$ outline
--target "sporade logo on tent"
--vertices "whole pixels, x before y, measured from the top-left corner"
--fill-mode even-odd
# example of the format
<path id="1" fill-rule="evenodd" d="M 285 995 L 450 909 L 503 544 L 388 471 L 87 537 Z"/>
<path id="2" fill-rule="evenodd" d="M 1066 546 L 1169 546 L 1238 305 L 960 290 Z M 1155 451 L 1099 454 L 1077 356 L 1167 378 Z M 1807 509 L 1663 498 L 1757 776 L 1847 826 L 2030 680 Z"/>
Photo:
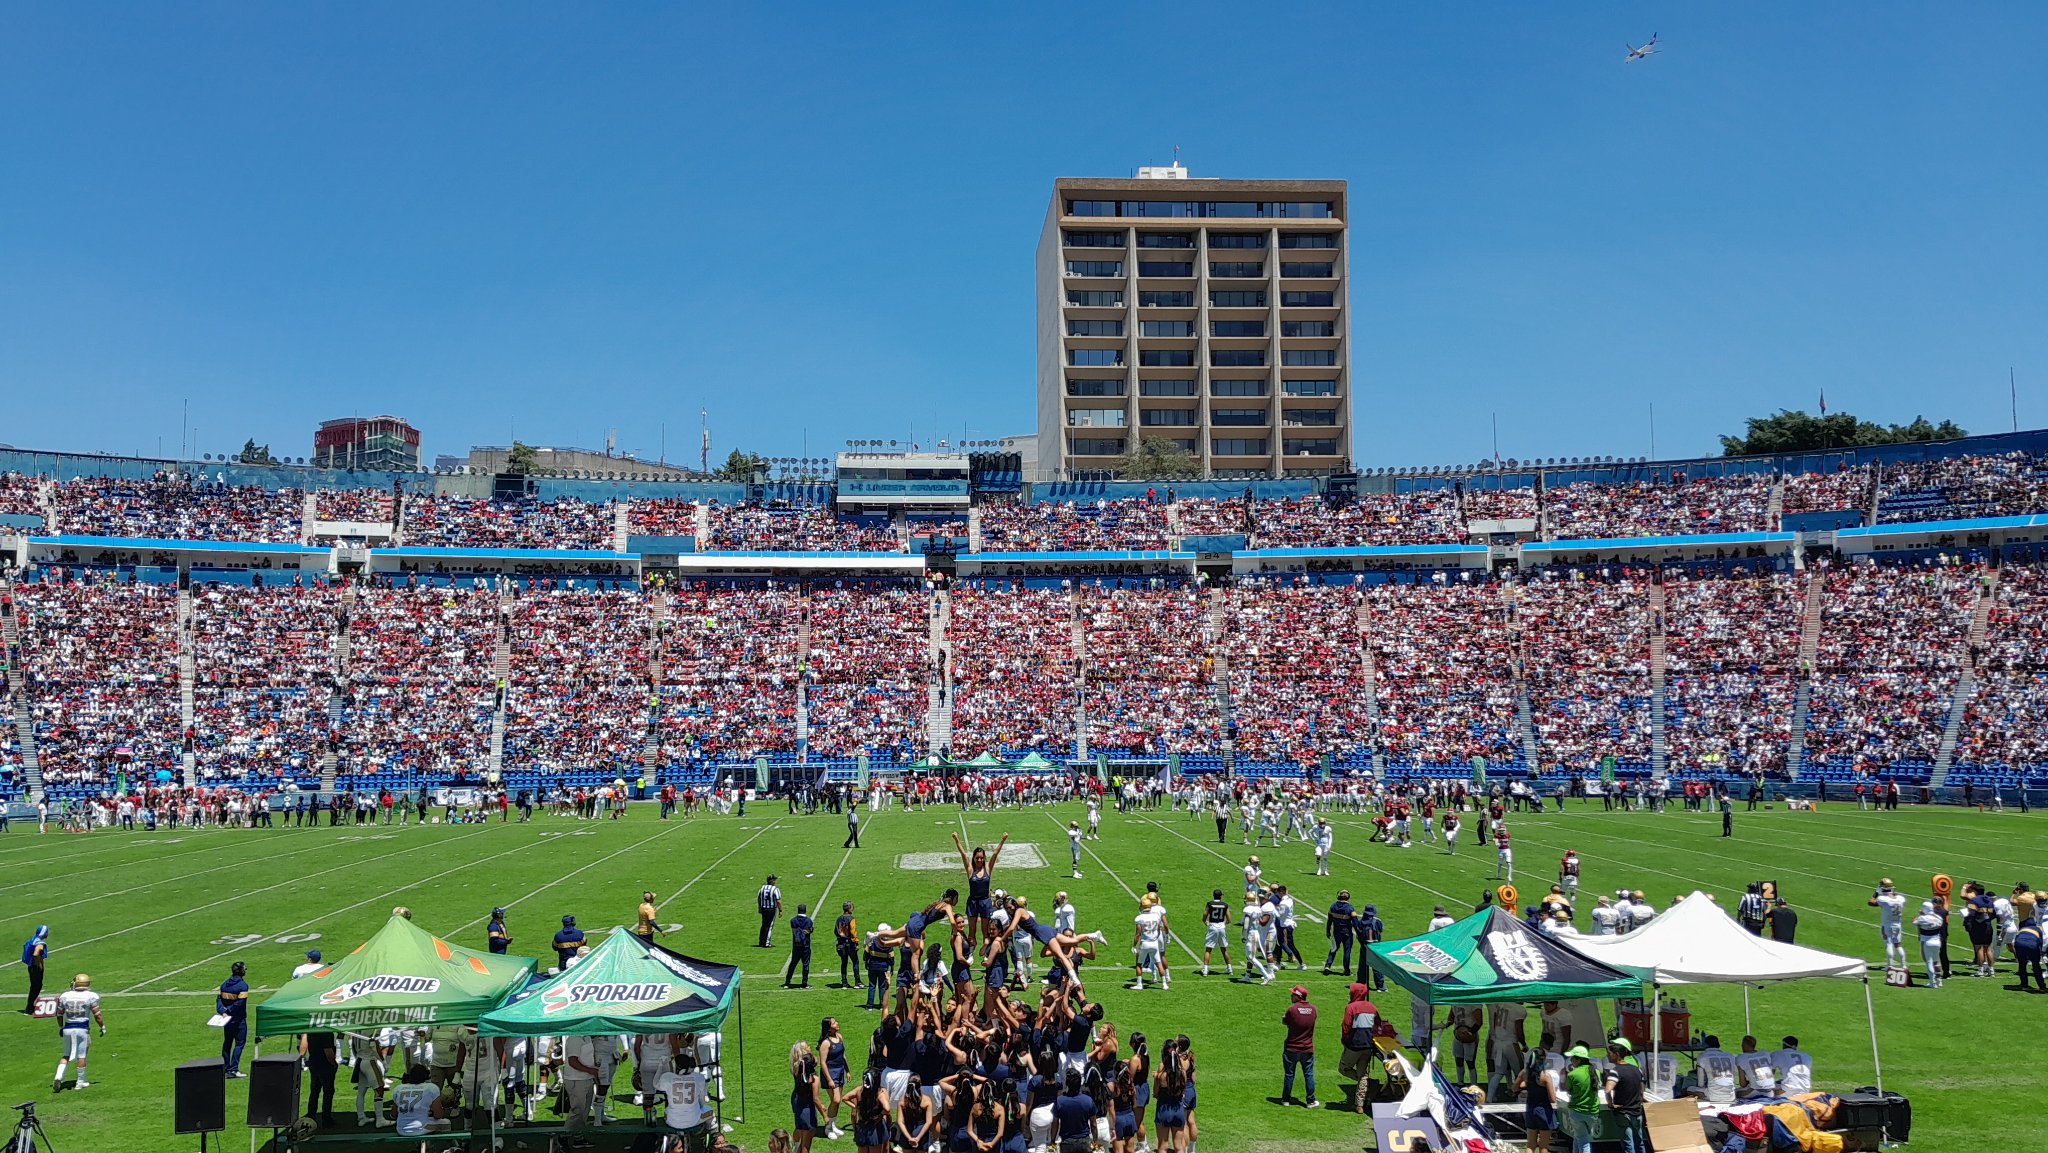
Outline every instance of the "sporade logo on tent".
<path id="1" fill-rule="evenodd" d="M 320 996 L 321 1005 L 337 1005 L 358 997 L 380 993 L 433 993 L 438 991 L 441 983 L 438 978 L 392 975 L 379 975 L 360 979 L 327 991 Z"/>
<path id="2" fill-rule="evenodd" d="M 660 1003 L 671 999 L 673 985 L 652 981 L 648 983 L 608 983 L 574 984 L 544 991 L 542 995 L 544 1013 L 556 1013 L 570 1008 L 597 1005 Z"/>
<path id="3" fill-rule="evenodd" d="M 713 978 L 681 960 L 667 954 L 650 950 L 650 956 L 657 962 L 686 980 L 708 989 L 715 989 L 719 984 Z"/>

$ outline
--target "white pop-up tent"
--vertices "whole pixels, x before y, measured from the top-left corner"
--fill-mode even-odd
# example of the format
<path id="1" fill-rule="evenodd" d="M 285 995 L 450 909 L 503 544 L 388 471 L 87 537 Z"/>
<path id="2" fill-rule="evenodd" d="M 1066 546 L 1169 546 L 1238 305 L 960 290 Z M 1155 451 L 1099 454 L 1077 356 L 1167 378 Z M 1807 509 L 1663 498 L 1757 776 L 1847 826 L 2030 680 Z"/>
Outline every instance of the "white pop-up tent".
<path id="1" fill-rule="evenodd" d="M 1882 1073 L 1865 961 L 1750 934 L 1706 894 L 1695 891 L 1640 929 L 1616 936 L 1567 936 L 1559 938 L 1584 955 L 1617 968 L 1643 973 L 1657 988 L 1653 1011 L 1661 1009 L 1661 990 L 1666 984 L 1737 983 L 1744 985 L 1745 1031 L 1749 1031 L 1747 990 L 1752 985 L 1809 978 L 1857 980 L 1863 983 L 1878 1089 L 1882 1090 Z M 1661 1044 L 1661 1026 L 1652 1033 Z"/>

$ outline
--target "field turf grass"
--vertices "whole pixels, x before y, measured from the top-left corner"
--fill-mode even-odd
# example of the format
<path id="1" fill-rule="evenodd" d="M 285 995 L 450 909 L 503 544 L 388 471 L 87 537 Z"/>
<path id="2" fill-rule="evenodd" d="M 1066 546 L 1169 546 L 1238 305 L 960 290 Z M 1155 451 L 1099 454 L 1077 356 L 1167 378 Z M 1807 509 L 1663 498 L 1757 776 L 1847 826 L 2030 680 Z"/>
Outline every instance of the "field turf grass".
<path id="1" fill-rule="evenodd" d="M 1367 1121 L 1353 1113 L 1279 1108 L 1279 1016 L 1297 979 L 1321 1008 L 1319 1088 L 1325 1102 L 1343 1102 L 1337 1031 L 1347 981 L 1320 975 L 1321 923 L 1305 919 L 1298 934 L 1311 969 L 1260 988 L 1199 976 L 1199 909 L 1215 887 L 1237 898 L 1246 847 L 1217 844 L 1212 821 L 1174 813 L 1104 814 L 1102 841 L 1088 843 L 1081 881 L 1068 880 L 1064 826 L 1079 806 L 1021 811 L 891 810 L 868 819 L 860 850 L 841 851 L 841 818 L 791 816 L 773 803 L 739 816 L 659 821 L 651 804 L 614 823 L 537 816 L 531 825 L 221 830 L 38 836 L 20 824 L 0 840 L 0 931 L 13 949 L 41 921 L 52 925 L 49 989 L 86 970 L 105 999 L 110 1035 L 93 1040 L 89 1090 L 50 1091 L 59 1040 L 53 1022 L 16 1015 L 25 980 L 17 959 L 0 969 L 0 1105 L 35 1098 L 59 1153 L 196 1148 L 196 1140 L 171 1135 L 172 1067 L 217 1052 L 209 992 L 243 959 L 258 997 L 280 985 L 308 945 L 276 937 L 315 933 L 330 959 L 348 952 L 404 903 L 424 928 L 481 949 L 490 908 L 508 906 L 515 953 L 540 956 L 564 912 L 593 933 L 630 920 L 641 889 L 660 893 L 664 919 L 684 926 L 667 941 L 689 953 L 745 968 L 746 1102 L 735 1136 L 753 1150 L 789 1119 L 786 1056 L 794 1039 L 815 1040 L 822 1016 L 841 1018 L 856 1076 L 873 1021 L 856 990 L 840 990 L 828 929 L 842 899 L 855 901 L 862 925 L 898 923 L 959 873 L 899 870 L 903 853 L 951 851 L 949 833 L 1037 844 L 1046 868 L 999 867 L 996 882 L 1047 908 L 1056 889 L 1070 890 L 1084 930 L 1102 928 L 1112 943 L 1084 975 L 1122 1035 L 1189 1033 L 1199 1064 L 1201 1146 L 1206 1150 L 1353 1150 L 1370 1146 Z M 1702 887 L 1731 907 L 1747 880 L 1773 878 L 1800 914 L 1799 942 L 1874 960 L 1882 955 L 1868 898 L 1879 875 L 1892 875 L 1916 903 L 1938 871 L 1998 886 L 2048 883 L 2048 828 L 2039 817 L 1944 810 L 1736 813 L 1735 840 L 1721 840 L 1717 814 L 1607 813 L 1573 802 L 1567 813 L 1511 818 L 1522 893 L 1541 894 L 1568 845 L 1584 858 L 1582 925 L 1593 894 L 1641 887 L 1657 905 Z M 2034 1149 L 2046 1141 L 2023 1106 L 2048 1078 L 2048 999 L 2015 993 L 2009 964 L 1992 981 L 1959 975 L 1942 990 L 1874 988 L 1887 1086 L 1913 1098 L 1915 1146 Z M 1366 817 L 1338 816 L 1333 878 L 1316 878 L 1306 845 L 1260 849 L 1269 882 L 1289 883 L 1305 909 L 1325 908 L 1340 886 L 1379 908 L 1391 938 L 1420 932 L 1437 902 L 1462 916 L 1492 882 L 1492 848 L 1467 843 L 1455 857 L 1426 842 L 1406 851 L 1369 843 Z M 1845 1091 L 1874 1081 L 1861 989 L 1849 982 L 1812 981 L 1754 991 L 1754 1032 L 1768 1049 L 1790 1032 L 1814 1055 L 1819 1087 Z M 780 989 L 786 927 L 772 952 L 755 948 L 754 892 L 768 873 L 779 873 L 787 905 L 810 904 L 821 926 L 809 991 Z M 1174 988 L 1129 992 L 1112 970 L 1128 953 L 1130 919 L 1147 881 L 1158 881 L 1183 944 L 1170 946 Z M 1687 988 L 1695 1026 L 1733 1043 L 1744 1032 L 1739 988 Z M 242 1142 L 246 1081 L 230 1083 L 228 1149 Z M 1406 1032 L 1409 998 L 1390 989 L 1379 1005 Z M 352 1117 L 352 1094 L 343 1070 L 336 1118 Z M 728 1113 L 738 1109 L 737 1062 L 728 1062 Z"/>

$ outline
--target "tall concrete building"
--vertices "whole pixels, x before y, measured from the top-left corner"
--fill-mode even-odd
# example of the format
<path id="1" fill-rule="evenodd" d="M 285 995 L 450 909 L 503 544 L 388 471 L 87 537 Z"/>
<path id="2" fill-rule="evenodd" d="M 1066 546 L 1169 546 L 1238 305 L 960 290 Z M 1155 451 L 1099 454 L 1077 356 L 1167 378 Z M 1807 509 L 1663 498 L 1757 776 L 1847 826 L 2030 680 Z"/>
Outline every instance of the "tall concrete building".
<path id="1" fill-rule="evenodd" d="M 400 417 L 381 415 L 367 418 L 353 417 L 324 421 L 316 428 L 312 462 L 316 467 L 386 471 L 417 471 L 420 459 L 420 431 Z"/>
<path id="2" fill-rule="evenodd" d="M 1039 473 L 1047 479 L 1070 479 L 1113 468 L 1138 437 L 1172 439 L 1201 461 L 1204 476 L 1226 480 L 1317 475 L 1347 470 L 1350 451 L 1346 234 L 1347 182 L 1195 179 L 1178 165 L 1140 169 L 1135 179 L 1058 179 L 1037 250 Z"/>

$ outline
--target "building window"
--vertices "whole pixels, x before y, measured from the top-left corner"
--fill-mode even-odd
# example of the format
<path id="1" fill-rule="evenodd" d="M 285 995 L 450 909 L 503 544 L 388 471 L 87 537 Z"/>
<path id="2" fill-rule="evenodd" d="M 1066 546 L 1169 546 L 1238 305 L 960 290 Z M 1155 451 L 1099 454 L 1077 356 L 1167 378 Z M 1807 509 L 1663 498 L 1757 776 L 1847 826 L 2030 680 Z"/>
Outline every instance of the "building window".
<path id="1" fill-rule="evenodd" d="M 1086 307 L 1122 307 L 1124 303 L 1124 294 L 1118 290 L 1069 290 L 1066 294 L 1066 301 L 1069 306 Z"/>
<path id="2" fill-rule="evenodd" d="M 1127 423 L 1126 411 L 1121 408 L 1078 408 L 1068 410 L 1068 423 L 1070 427 L 1091 428 L 1118 428 L 1125 427 Z"/>
<path id="3" fill-rule="evenodd" d="M 1180 426 L 1195 426 L 1197 414 L 1193 409 L 1144 410 L 1140 415 L 1141 426 L 1159 427 Z"/>
<path id="4" fill-rule="evenodd" d="M 1283 366 L 1334 367 L 1337 363 L 1337 354 L 1335 350 L 1283 350 Z"/>
<path id="5" fill-rule="evenodd" d="M 1327 291 L 1288 291 L 1281 294 L 1283 307 L 1334 307 L 1334 293 Z"/>
<path id="6" fill-rule="evenodd" d="M 1139 306 L 1146 307 L 1191 308 L 1195 306 L 1194 292 L 1184 290 L 1168 291 L 1153 291 L 1141 291 L 1139 295 Z"/>
<path id="7" fill-rule="evenodd" d="M 1304 439 L 1286 438 L 1284 442 L 1284 451 L 1287 456 L 1309 455 L 1334 456 L 1338 454 L 1337 442 L 1334 438 L 1316 439 Z"/>
<path id="8" fill-rule="evenodd" d="M 1265 349 L 1231 350 L 1211 350 L 1210 365 L 1217 367 L 1264 367 L 1267 362 Z"/>
<path id="9" fill-rule="evenodd" d="M 1295 427 L 1335 427 L 1337 414 L 1335 409 L 1309 409 L 1287 408 L 1283 410 L 1283 425 Z"/>
<path id="10" fill-rule="evenodd" d="M 1194 239 L 1191 233 L 1173 233 L 1139 232 L 1137 239 L 1138 247 L 1158 249 L 1190 249 L 1194 247 Z"/>
<path id="11" fill-rule="evenodd" d="M 1212 456 L 1253 456 L 1266 455 L 1268 442 L 1265 438 L 1221 438 L 1212 440 L 1211 445 Z"/>
<path id="12" fill-rule="evenodd" d="M 1165 261 L 1140 261 L 1138 266 L 1139 276 L 1144 277 L 1190 277 L 1194 275 L 1194 265 L 1189 262 Z"/>
<path id="13" fill-rule="evenodd" d="M 1236 262 L 1212 261 L 1209 266 L 1210 277 L 1251 279 L 1264 277 L 1263 264 L 1259 262 Z"/>
<path id="14" fill-rule="evenodd" d="M 1123 273 L 1123 264 L 1119 261 L 1103 261 L 1071 260 L 1066 263 L 1067 275 L 1077 277 L 1121 277 Z"/>
<path id="15" fill-rule="evenodd" d="M 1075 336 L 1120 337 L 1124 335 L 1123 321 L 1117 320 L 1068 320 L 1067 325 L 1067 335 Z"/>
<path id="16" fill-rule="evenodd" d="M 1337 247 L 1335 234 L 1330 233 L 1281 233 L 1279 247 L 1283 249 L 1333 249 Z"/>
<path id="17" fill-rule="evenodd" d="M 1267 381 L 1262 378 L 1257 379 L 1211 379 L 1210 384 L 1210 395 L 1214 397 L 1263 397 L 1267 395 Z"/>
<path id="18" fill-rule="evenodd" d="M 1336 335 L 1334 321 L 1282 321 L 1282 337 L 1332 337 Z"/>
<path id="19" fill-rule="evenodd" d="M 1115 231 L 1095 232 L 1082 232 L 1070 231 L 1065 233 L 1064 242 L 1067 247 L 1121 248 L 1125 245 L 1124 233 Z"/>
<path id="20" fill-rule="evenodd" d="M 1332 202 L 1241 202 L 1119 201 L 1074 199 L 1066 202 L 1067 215 L 1074 216 L 1153 218 L 1227 218 L 1331 219 L 1335 216 Z"/>
<path id="21" fill-rule="evenodd" d="M 1266 248 L 1267 236 L 1262 233 L 1211 233 L 1208 242 L 1211 249 L 1262 249 Z"/>
<path id="22" fill-rule="evenodd" d="M 1122 350 L 1110 349 L 1071 349 L 1069 353 L 1069 364 L 1074 366 L 1093 367 L 1120 367 L 1124 365 Z"/>
<path id="23" fill-rule="evenodd" d="M 1283 394 L 1292 397 L 1327 397 L 1337 395 L 1337 382 L 1333 380 L 1283 380 Z"/>
<path id="24" fill-rule="evenodd" d="M 1070 378 L 1067 382 L 1067 395 L 1078 397 L 1121 397 L 1126 395 L 1127 384 L 1125 380 L 1116 378 L 1098 379 Z"/>
<path id="25" fill-rule="evenodd" d="M 1266 326 L 1264 321 L 1211 321 L 1211 335 L 1215 337 L 1264 337 L 1266 333 Z"/>
<path id="26" fill-rule="evenodd" d="M 1265 409 L 1235 409 L 1211 408 L 1211 424 L 1219 426 L 1239 426 L 1262 427 L 1267 424 L 1267 413 Z"/>
<path id="27" fill-rule="evenodd" d="M 1267 294 L 1263 291 L 1213 291 L 1210 295 L 1210 307 L 1248 307 L 1263 308 L 1267 306 Z"/>
<path id="28" fill-rule="evenodd" d="M 1196 381 L 1189 379 L 1145 379 L 1140 381 L 1140 397 L 1167 397 L 1190 398 L 1197 395 Z"/>
<path id="29" fill-rule="evenodd" d="M 1286 277 L 1327 278 L 1334 276 L 1334 264 L 1329 262 L 1283 262 L 1281 266 L 1281 276 Z"/>
<path id="30" fill-rule="evenodd" d="M 1145 367 L 1191 367 L 1194 363 L 1194 352 L 1190 350 L 1141 350 L 1139 364 Z"/>
<path id="31" fill-rule="evenodd" d="M 1071 442 L 1073 456 L 1122 456 L 1125 450 L 1125 441 L 1121 438 L 1075 437 Z"/>
<path id="32" fill-rule="evenodd" d="M 1172 321 L 1141 321 L 1141 335 L 1148 337 L 1194 337 L 1194 322 L 1174 320 Z"/>

